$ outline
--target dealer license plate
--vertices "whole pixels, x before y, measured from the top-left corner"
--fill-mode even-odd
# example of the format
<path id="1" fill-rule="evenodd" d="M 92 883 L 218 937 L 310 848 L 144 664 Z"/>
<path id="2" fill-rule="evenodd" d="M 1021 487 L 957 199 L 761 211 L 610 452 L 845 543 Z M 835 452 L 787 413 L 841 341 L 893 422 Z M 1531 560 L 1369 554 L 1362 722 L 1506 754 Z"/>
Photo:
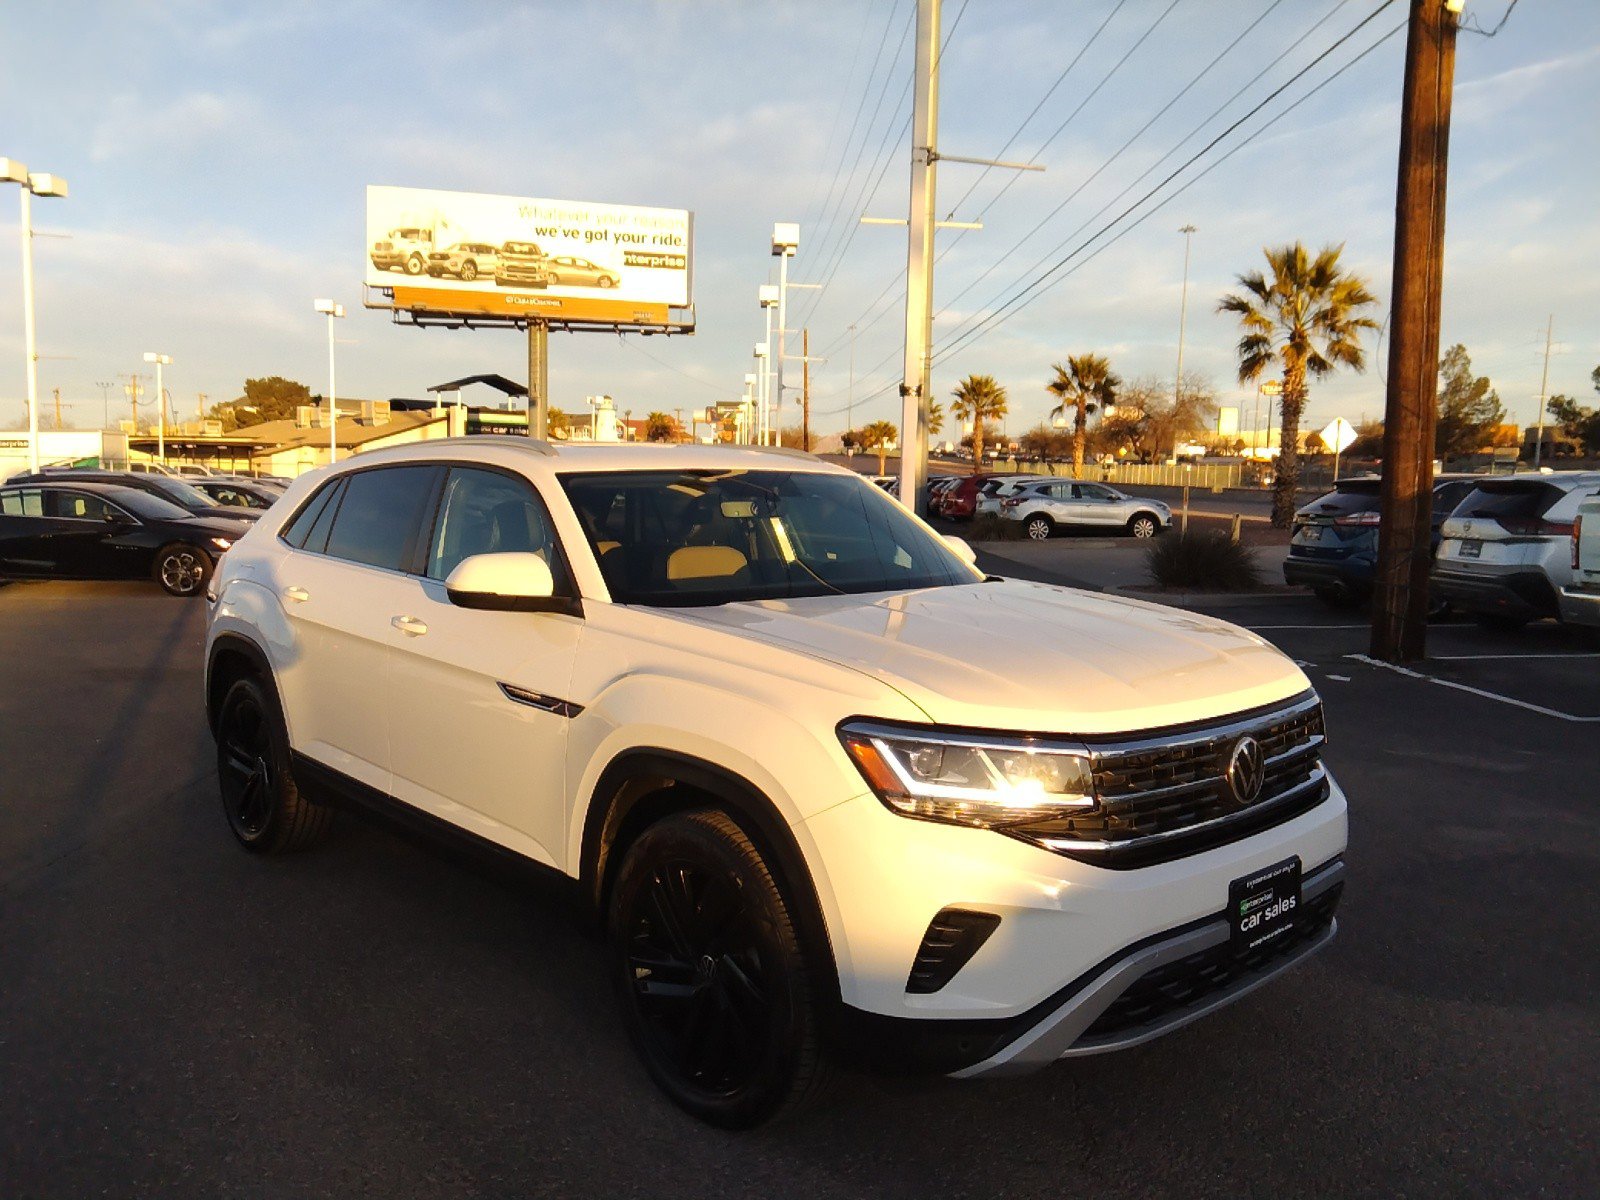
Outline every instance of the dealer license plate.
<path id="1" fill-rule="evenodd" d="M 1229 919 L 1232 944 L 1238 953 L 1252 951 L 1287 935 L 1293 927 L 1301 906 L 1301 861 L 1297 856 L 1272 865 L 1232 882 L 1229 891 Z"/>
<path id="2" fill-rule="evenodd" d="M 1461 541 L 1457 556 L 1463 558 L 1477 558 L 1481 557 L 1482 544 L 1481 540 L 1469 539 Z"/>

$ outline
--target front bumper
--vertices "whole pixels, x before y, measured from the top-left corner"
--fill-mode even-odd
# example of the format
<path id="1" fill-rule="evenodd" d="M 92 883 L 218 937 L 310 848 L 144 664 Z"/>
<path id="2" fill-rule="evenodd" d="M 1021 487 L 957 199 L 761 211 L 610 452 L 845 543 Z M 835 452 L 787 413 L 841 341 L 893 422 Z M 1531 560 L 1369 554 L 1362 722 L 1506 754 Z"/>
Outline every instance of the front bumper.
<path id="1" fill-rule="evenodd" d="M 1430 579 L 1430 588 L 1433 596 L 1463 611 L 1485 613 L 1525 620 L 1537 620 L 1558 615 L 1557 595 L 1548 578 L 1540 571 L 1490 572 L 1475 573 L 1436 567 Z"/>
<path id="2" fill-rule="evenodd" d="M 1150 971 L 1215 947 L 1233 880 L 1294 855 L 1304 864 L 1303 896 L 1346 849 L 1347 821 L 1344 795 L 1330 776 L 1327 797 L 1308 810 L 1248 836 L 1172 860 L 1123 869 L 1090 865 L 998 833 L 914 820 L 892 813 L 870 794 L 827 810 L 796 827 L 817 883 L 838 974 L 848 1040 L 878 1064 L 947 1072 L 966 1071 L 1005 1054 L 983 1070 L 1023 1070 L 1071 1050 L 1103 1013 Z M 931 993 L 910 992 L 907 979 L 934 916 L 951 907 L 998 915 L 998 927 L 946 984 Z M 1172 1029 L 1256 986 L 1254 978 L 1241 978 L 1198 1008 L 1167 1014 L 1152 1026 L 1111 1038 L 1094 1032 L 1074 1053 L 1113 1048 Z M 1025 1051 L 1023 1039 L 1049 1049 Z"/>

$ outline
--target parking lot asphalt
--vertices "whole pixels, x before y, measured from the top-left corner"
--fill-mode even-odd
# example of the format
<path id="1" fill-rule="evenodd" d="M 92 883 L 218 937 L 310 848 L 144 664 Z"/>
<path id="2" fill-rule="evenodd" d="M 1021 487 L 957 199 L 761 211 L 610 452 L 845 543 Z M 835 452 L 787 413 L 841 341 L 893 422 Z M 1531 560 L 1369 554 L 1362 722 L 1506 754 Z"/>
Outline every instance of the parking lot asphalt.
<path id="1" fill-rule="evenodd" d="M 627 1046 L 602 978 L 602 949 L 540 895 L 379 825 L 346 818 L 325 845 L 297 857 L 258 861 L 233 845 L 216 801 L 200 699 L 202 609 L 139 584 L 0 586 L 0 1196 L 663 1196 L 946 1197 L 1596 1194 L 1600 1187 L 1600 933 L 1600 658 L 1566 631 L 1548 625 L 1505 636 L 1454 625 L 1433 631 L 1434 660 L 1410 675 L 1364 661 L 1365 627 L 1302 602 L 1227 612 L 1300 660 L 1327 702 L 1331 766 L 1351 797 L 1349 875 L 1338 938 L 1323 955 L 1211 1018 L 1135 1051 L 1063 1063 L 1026 1080 L 980 1084 L 845 1075 L 829 1108 L 749 1135 L 699 1127 L 661 1101 Z"/>

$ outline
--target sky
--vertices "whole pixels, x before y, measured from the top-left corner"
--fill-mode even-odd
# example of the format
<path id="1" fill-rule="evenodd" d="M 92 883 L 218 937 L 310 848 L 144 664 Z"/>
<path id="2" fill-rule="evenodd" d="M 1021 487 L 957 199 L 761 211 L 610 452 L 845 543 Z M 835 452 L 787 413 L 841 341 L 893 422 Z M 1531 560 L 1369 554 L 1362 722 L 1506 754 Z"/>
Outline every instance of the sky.
<path id="1" fill-rule="evenodd" d="M 0 2 L 0 154 L 68 179 L 70 197 L 35 201 L 35 255 L 41 396 L 59 387 L 72 423 L 99 425 L 106 384 L 145 367 L 144 350 L 172 355 L 166 378 L 177 415 L 240 395 L 245 378 L 277 374 L 326 388 L 326 330 L 311 301 L 335 296 L 351 313 L 338 327 L 339 394 L 354 397 L 424 396 L 427 385 L 479 371 L 526 377 L 526 341 L 514 331 L 417 330 L 363 306 L 365 186 L 385 184 L 687 209 L 695 213 L 693 337 L 552 334 L 550 378 L 554 406 L 583 412 L 585 395 L 608 394 L 634 415 L 738 399 L 763 327 L 756 288 L 773 277 L 772 222 L 802 223 L 790 279 L 827 286 L 791 292 L 791 329 L 810 329 L 816 428 L 897 418 L 906 231 L 856 222 L 859 215 L 904 216 L 908 202 L 912 0 L 612 3 L 181 0 Z M 1192 223 L 1183 360 L 1251 421 L 1256 394 L 1237 385 L 1236 324 L 1215 305 L 1270 244 L 1335 244 L 1388 308 L 1403 48 L 1401 0 L 944 0 L 939 145 L 944 154 L 1040 162 L 1047 170 L 1025 173 L 940 163 L 939 210 L 983 229 L 938 233 L 934 387 L 943 399 L 966 373 L 990 373 L 1008 390 L 1013 434 L 1046 415 L 1051 364 L 1087 350 L 1106 354 L 1122 377 L 1172 377 L 1178 352 L 1186 225 Z M 1535 418 L 1547 319 L 1555 317 L 1548 389 L 1598 403 L 1588 377 L 1600 359 L 1600 11 L 1594 0 L 1520 0 L 1496 36 L 1460 35 L 1450 159 L 1442 344 L 1463 343 L 1517 421 Z M 0 429 L 25 423 L 20 250 L 15 192 L 0 187 Z M 1382 415 L 1387 344 L 1370 338 L 1368 370 L 1313 383 L 1307 424 Z M 1289 87 L 1097 239 L 1093 236 L 1283 83 Z M 1467 23 L 1494 29 L 1510 0 L 1467 0 Z M 128 415 L 115 385 L 112 418 Z"/>

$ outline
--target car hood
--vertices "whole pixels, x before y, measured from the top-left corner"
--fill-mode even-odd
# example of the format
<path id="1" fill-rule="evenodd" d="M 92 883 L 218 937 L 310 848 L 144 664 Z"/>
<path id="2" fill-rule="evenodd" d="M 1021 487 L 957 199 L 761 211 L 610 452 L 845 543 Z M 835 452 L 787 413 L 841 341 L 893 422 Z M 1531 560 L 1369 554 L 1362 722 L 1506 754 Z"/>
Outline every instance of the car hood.
<path id="1" fill-rule="evenodd" d="M 751 602 L 675 611 L 686 619 L 824 658 L 873 676 L 897 689 L 939 724 L 1080 734 L 1123 732 L 1209 719 L 1294 696 L 1311 686 L 1299 668 L 1273 646 L 1246 630 L 1183 610 L 1015 579 L 910 592 Z"/>
<path id="2" fill-rule="evenodd" d="M 182 525 L 204 535 L 224 537 L 235 541 L 254 528 L 254 521 L 233 518 L 193 515 L 179 520 L 175 519 L 172 523 Z"/>

